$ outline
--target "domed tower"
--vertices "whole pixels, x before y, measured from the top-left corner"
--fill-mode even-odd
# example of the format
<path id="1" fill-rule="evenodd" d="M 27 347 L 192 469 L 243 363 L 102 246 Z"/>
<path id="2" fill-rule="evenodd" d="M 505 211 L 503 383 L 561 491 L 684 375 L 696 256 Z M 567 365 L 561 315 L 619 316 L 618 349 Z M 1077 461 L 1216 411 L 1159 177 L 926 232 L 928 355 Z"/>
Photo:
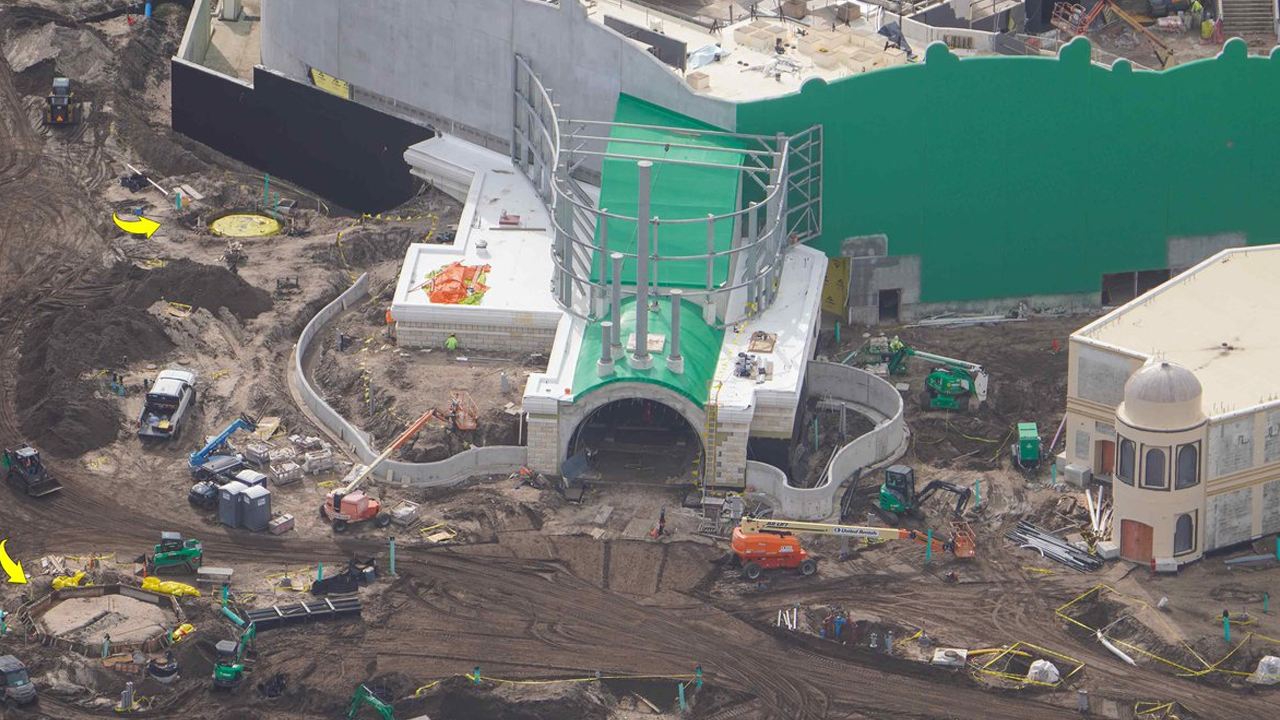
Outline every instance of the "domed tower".
<path id="1" fill-rule="evenodd" d="M 1150 361 L 1131 376 L 1125 385 L 1123 402 L 1116 408 L 1117 454 L 1113 478 L 1114 502 L 1112 533 L 1121 545 L 1121 557 L 1138 562 L 1171 559 L 1180 564 L 1198 559 L 1203 553 L 1205 493 L 1203 473 L 1207 420 L 1202 408 L 1202 386 L 1192 371 L 1173 362 Z"/>

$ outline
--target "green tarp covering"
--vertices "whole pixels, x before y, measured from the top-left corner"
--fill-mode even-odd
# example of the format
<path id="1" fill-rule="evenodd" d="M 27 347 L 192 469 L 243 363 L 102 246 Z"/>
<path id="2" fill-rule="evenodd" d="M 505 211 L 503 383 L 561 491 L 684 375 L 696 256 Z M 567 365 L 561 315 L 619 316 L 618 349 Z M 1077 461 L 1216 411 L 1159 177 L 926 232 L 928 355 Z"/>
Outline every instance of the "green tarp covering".
<path id="1" fill-rule="evenodd" d="M 725 331 L 710 327 L 703 322 L 698 304 L 688 301 L 681 302 L 681 354 L 684 358 L 684 372 L 676 375 L 667 370 L 666 362 L 671 346 L 669 318 L 671 310 L 670 301 L 664 298 L 659 304 L 660 312 L 649 312 L 649 336 L 665 335 L 666 341 L 663 352 L 652 353 L 653 367 L 648 370 L 634 370 L 628 363 L 629 352 L 615 360 L 613 374 L 606 377 L 598 376 L 597 363 L 601 355 L 602 336 L 600 322 L 593 323 L 587 328 L 575 370 L 572 389 L 575 398 L 613 382 L 643 382 L 661 385 L 685 396 L 700 407 L 704 407 L 708 393 L 708 384 L 713 376 Z M 625 350 L 628 339 L 635 331 L 636 308 L 635 298 L 622 301 L 621 339 Z"/>
<path id="2" fill-rule="evenodd" d="M 651 180 L 651 214 L 663 220 L 705 218 L 709 212 L 719 216 L 737 210 L 742 154 L 711 150 L 630 143 L 626 140 L 640 140 L 724 148 L 740 148 L 735 139 L 702 135 L 698 131 L 719 129 L 624 94 L 619 96 L 614 122 L 682 129 L 677 131 L 640 128 L 614 127 L 608 147 L 609 153 L 654 159 Z M 614 214 L 632 217 L 637 216 L 638 160 L 613 158 L 604 160 L 599 206 Z M 707 250 L 707 231 L 705 223 L 660 226 L 657 241 L 659 256 L 705 254 Z M 706 261 L 661 262 L 657 284 L 668 287 L 706 287 Z M 611 251 L 635 253 L 637 245 L 637 226 L 631 221 L 609 220 L 608 245 Z M 732 244 L 733 222 L 717 222 L 715 245 L 718 251 L 728 250 Z M 722 284 L 728 275 L 728 256 L 715 260 L 714 284 Z M 623 265 L 623 283 L 634 283 L 635 261 L 629 258 Z M 716 164 L 726 167 L 709 167 L 674 164 L 663 159 Z M 593 280 L 600 281 L 600 263 L 597 257 L 593 263 Z M 611 270 L 606 267 L 606 277 L 611 277 Z"/>

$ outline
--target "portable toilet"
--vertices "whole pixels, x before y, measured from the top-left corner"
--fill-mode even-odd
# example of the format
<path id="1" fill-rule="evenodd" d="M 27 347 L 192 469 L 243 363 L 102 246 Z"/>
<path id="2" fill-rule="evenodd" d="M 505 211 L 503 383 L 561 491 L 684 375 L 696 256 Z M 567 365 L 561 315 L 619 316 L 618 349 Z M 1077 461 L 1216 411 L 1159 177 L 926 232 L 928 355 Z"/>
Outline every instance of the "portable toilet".
<path id="1" fill-rule="evenodd" d="M 267 481 L 267 475 L 250 469 L 243 469 L 235 475 L 235 480 L 243 484 L 247 487 L 261 486 L 265 488 Z"/>
<path id="2" fill-rule="evenodd" d="M 220 523 L 232 528 L 241 527 L 241 504 L 240 497 L 247 488 L 244 484 L 238 481 L 231 481 L 219 489 L 219 519 Z"/>
<path id="3" fill-rule="evenodd" d="M 272 518 L 270 490 L 260 484 L 245 488 L 239 497 L 241 509 L 240 518 L 241 526 L 252 531 L 261 531 L 267 529 Z"/>

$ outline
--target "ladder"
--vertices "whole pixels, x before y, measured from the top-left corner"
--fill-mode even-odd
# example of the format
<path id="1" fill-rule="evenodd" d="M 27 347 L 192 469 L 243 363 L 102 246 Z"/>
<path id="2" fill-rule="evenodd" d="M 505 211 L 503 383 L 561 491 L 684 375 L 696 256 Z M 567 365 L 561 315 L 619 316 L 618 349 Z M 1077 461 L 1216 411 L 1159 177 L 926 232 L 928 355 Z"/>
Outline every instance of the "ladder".
<path id="1" fill-rule="evenodd" d="M 704 435 L 703 452 L 702 494 L 704 501 L 707 496 L 710 488 L 714 485 L 717 479 L 718 417 L 718 395 L 723 381 L 710 380 L 708 384 L 708 399 L 705 408 L 706 423 Z"/>

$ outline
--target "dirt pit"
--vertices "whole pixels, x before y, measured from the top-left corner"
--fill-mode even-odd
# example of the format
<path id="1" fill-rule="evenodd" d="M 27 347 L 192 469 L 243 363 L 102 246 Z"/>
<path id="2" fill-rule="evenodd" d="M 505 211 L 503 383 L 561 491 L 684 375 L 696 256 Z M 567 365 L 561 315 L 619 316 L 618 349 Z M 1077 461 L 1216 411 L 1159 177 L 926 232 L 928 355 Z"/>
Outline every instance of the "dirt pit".
<path id="1" fill-rule="evenodd" d="M 478 687 L 468 678 L 456 678 L 445 682 L 409 703 L 409 712 L 425 712 L 434 720 L 562 720 L 569 717 L 578 720 L 619 720 L 644 717 L 669 717 L 684 716 L 679 710 L 677 680 L 645 679 L 605 679 L 598 682 L 575 682 L 520 685 L 484 682 Z M 691 702 L 696 691 L 688 687 L 686 701 Z M 398 714 L 406 714 L 399 707 Z"/>
<path id="2" fill-rule="evenodd" d="M 108 594 L 96 597 L 67 598 L 55 604 L 39 618 L 38 623 L 45 632 L 74 642 L 97 643 L 109 636 L 113 643 L 134 643 L 143 642 L 165 632 L 176 624 L 177 616 L 167 608 L 118 594 Z"/>

